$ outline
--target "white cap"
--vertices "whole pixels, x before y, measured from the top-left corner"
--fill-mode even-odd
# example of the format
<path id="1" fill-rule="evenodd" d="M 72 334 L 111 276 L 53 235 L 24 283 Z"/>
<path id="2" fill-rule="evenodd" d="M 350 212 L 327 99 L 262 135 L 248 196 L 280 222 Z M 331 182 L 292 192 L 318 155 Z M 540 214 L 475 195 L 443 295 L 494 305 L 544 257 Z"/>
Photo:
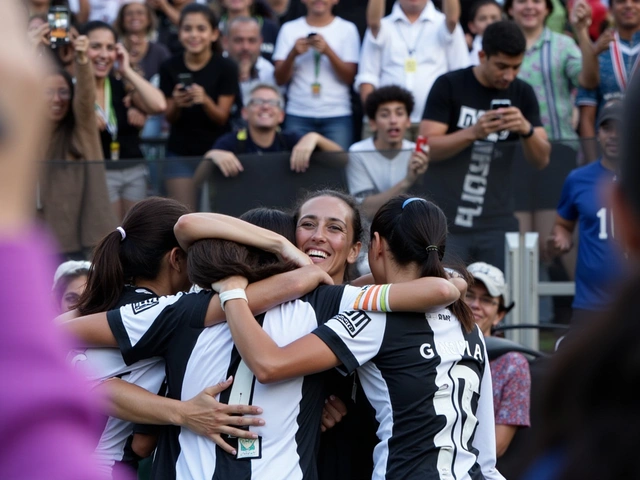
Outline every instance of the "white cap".
<path id="1" fill-rule="evenodd" d="M 475 262 L 467 267 L 468 272 L 476 279 L 482 282 L 486 287 L 490 295 L 494 297 L 503 296 L 504 301 L 507 302 L 507 284 L 506 284 L 503 272 L 495 266 L 482 262 Z"/>
<path id="2" fill-rule="evenodd" d="M 81 271 L 86 270 L 87 272 L 92 264 L 88 261 L 77 261 L 72 260 L 61 263 L 58 267 L 54 275 L 52 290 L 55 290 L 58 285 L 59 280 L 63 277 L 70 275 L 74 275 Z"/>

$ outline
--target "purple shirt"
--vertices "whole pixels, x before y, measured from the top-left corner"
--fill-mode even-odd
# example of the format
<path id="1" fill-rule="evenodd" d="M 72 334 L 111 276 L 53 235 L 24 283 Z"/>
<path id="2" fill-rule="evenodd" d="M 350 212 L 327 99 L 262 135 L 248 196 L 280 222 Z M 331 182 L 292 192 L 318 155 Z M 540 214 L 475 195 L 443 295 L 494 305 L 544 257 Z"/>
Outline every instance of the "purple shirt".
<path id="1" fill-rule="evenodd" d="M 0 386 L 0 477 L 4 480 L 46 478 L 50 480 L 81 480 L 101 478 L 91 456 L 100 435 L 100 415 L 90 406 L 98 404 L 96 396 L 90 393 L 88 384 L 64 361 L 70 342 L 53 323 L 54 313 L 50 290 L 53 273 L 52 261 L 54 257 L 48 233 L 34 229 L 12 240 L 0 235 Z"/>
<path id="2" fill-rule="evenodd" d="M 496 424 L 520 426 L 530 426 L 530 399 L 531 379 L 528 361 L 522 354 L 515 352 L 509 352 L 490 362 L 492 378 L 495 420 Z"/>

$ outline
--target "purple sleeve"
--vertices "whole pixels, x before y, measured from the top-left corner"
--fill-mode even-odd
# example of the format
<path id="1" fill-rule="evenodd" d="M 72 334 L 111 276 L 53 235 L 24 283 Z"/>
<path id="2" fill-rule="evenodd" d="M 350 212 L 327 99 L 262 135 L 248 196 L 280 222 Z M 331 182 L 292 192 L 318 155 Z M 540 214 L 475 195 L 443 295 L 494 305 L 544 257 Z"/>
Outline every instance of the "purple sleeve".
<path id="1" fill-rule="evenodd" d="M 0 479 L 42 478 L 66 480 L 97 479 L 101 478 L 91 456 L 99 438 L 101 427 L 99 414 L 90 407 L 99 403 L 85 382 L 64 360 L 70 342 L 53 323 L 54 312 L 51 300 L 52 264 L 54 256 L 47 233 L 34 229 L 21 238 L 9 239 L 0 236 L 0 322 L 2 326 L 0 338 L 0 461 Z"/>

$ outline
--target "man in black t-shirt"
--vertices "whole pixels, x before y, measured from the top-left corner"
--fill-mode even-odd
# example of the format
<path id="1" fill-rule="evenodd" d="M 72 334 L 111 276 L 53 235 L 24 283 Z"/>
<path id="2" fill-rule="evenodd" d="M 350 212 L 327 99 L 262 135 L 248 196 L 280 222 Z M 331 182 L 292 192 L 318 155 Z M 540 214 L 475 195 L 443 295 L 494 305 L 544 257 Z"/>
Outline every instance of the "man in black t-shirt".
<path id="1" fill-rule="evenodd" d="M 338 144 L 317 133 L 311 132 L 301 136 L 293 131 L 281 131 L 279 126 L 284 119 L 283 98 L 277 87 L 269 84 L 258 84 L 251 90 L 250 97 L 242 112 L 243 117 L 247 123 L 248 129 L 223 135 L 215 143 L 212 150 L 208 151 L 195 176 L 199 180 L 209 175 L 211 162 L 220 169 L 225 177 L 235 176 L 244 170 L 236 155 L 287 152 L 291 151 L 291 170 L 302 172 L 307 170 L 311 155 L 315 150 L 327 152 L 345 152 Z M 347 161 L 347 155 L 335 155 L 345 165 Z"/>
<path id="2" fill-rule="evenodd" d="M 428 138 L 430 149 L 430 167 L 425 179 L 427 194 L 443 209 L 449 220 L 451 234 L 448 238 L 447 254 L 457 256 L 467 264 L 476 261 L 483 261 L 504 269 L 505 252 L 504 247 L 505 232 L 519 231 L 514 212 L 510 181 L 514 149 L 520 144 L 527 160 L 536 167 L 543 168 L 548 164 L 551 147 L 541 122 L 538 103 L 531 85 L 516 78 L 524 56 L 526 41 L 519 27 L 509 20 L 491 24 L 484 33 L 482 50 L 479 54 L 480 65 L 447 73 L 437 79 L 428 97 L 419 131 Z M 503 106 L 497 107 L 499 101 Z"/>

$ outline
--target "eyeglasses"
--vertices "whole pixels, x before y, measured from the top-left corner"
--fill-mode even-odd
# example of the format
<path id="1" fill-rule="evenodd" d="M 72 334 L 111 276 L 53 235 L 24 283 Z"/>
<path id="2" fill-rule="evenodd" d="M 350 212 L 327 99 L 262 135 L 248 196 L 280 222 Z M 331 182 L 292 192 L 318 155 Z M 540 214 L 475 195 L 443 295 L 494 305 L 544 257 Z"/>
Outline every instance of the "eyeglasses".
<path id="1" fill-rule="evenodd" d="M 281 108 L 281 101 L 278 99 L 271 99 L 255 98 L 251 98 L 248 103 L 250 105 L 257 106 L 261 106 L 266 105 L 277 108 Z"/>
<path id="2" fill-rule="evenodd" d="M 499 301 L 488 295 L 474 295 L 468 291 L 465 296 L 465 302 L 468 304 L 472 304 L 476 299 L 483 307 L 490 307 L 499 305 Z"/>
<path id="3" fill-rule="evenodd" d="M 45 92 L 45 96 L 47 99 L 51 99 L 55 97 L 56 93 L 60 99 L 63 100 L 69 100 L 71 96 L 71 91 L 68 89 L 58 89 L 60 90 L 47 89 Z"/>

